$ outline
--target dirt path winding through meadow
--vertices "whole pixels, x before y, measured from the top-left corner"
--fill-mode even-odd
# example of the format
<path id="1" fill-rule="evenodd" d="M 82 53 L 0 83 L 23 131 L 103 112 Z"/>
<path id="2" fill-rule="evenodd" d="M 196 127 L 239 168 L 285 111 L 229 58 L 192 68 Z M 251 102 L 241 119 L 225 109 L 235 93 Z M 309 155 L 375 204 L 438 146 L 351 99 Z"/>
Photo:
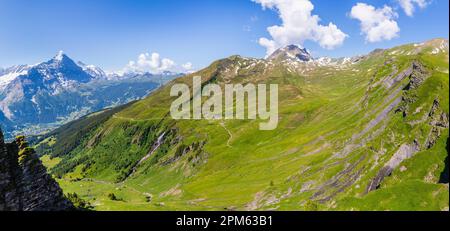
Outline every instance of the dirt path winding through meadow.
<path id="1" fill-rule="evenodd" d="M 226 130 L 229 135 L 229 139 L 227 141 L 227 146 L 231 148 L 232 147 L 231 144 L 230 145 L 232 138 L 233 140 L 233 135 L 229 129 L 225 126 L 224 122 L 221 122 L 220 125 Z"/>
<path id="2" fill-rule="evenodd" d="M 113 115 L 113 118 L 123 120 L 131 121 L 135 122 L 150 121 L 161 120 L 164 118 L 159 118 L 143 119 L 138 119 L 123 117 L 115 115 Z"/>

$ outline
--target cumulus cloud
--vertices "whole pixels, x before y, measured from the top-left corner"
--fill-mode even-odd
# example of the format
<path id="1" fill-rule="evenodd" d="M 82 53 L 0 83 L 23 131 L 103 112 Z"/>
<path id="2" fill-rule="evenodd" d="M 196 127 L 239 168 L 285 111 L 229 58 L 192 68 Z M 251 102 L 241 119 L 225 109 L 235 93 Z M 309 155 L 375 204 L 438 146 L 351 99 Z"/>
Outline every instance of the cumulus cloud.
<path id="1" fill-rule="evenodd" d="M 347 35 L 343 32 L 334 24 L 330 22 L 328 25 L 319 25 L 320 19 L 318 15 L 312 15 L 312 12 L 315 6 L 308 0 L 251 0 L 262 5 L 263 9 L 270 9 L 276 11 L 282 21 L 282 25 L 275 25 L 267 28 L 268 31 L 272 38 L 260 38 L 258 43 L 267 49 L 267 55 L 269 55 L 279 48 L 287 45 L 294 44 L 302 45 L 307 39 L 318 43 L 322 47 L 326 49 L 333 49 L 343 44 L 344 40 L 346 39 Z"/>
<path id="2" fill-rule="evenodd" d="M 137 61 L 130 61 L 124 69 L 123 72 L 133 71 L 144 72 L 149 72 L 154 74 L 158 74 L 162 73 L 166 71 L 175 72 L 188 72 L 193 69 L 193 65 L 189 62 L 181 65 L 177 65 L 173 60 L 166 58 L 161 58 L 159 53 L 154 52 L 153 54 L 145 53 L 139 55 Z"/>
<path id="3" fill-rule="evenodd" d="M 375 42 L 379 42 L 385 40 L 390 40 L 398 36 L 400 29 L 396 21 L 395 20 L 398 16 L 391 7 L 385 6 L 382 8 L 375 8 L 374 6 L 363 3 L 357 3 L 351 10 L 350 17 L 359 20 L 361 24 L 361 31 L 366 37 L 366 41 L 371 43 Z"/>
<path id="4" fill-rule="evenodd" d="M 416 4 L 419 8 L 424 9 L 429 3 L 429 1 L 427 0 L 397 0 L 399 3 L 402 9 L 404 10 L 405 14 L 411 17 L 413 16 L 415 10 Z"/>
<path id="5" fill-rule="evenodd" d="M 190 71 L 188 70 L 192 70 L 193 66 L 194 65 L 190 62 L 183 64 L 182 66 L 185 70 Z"/>

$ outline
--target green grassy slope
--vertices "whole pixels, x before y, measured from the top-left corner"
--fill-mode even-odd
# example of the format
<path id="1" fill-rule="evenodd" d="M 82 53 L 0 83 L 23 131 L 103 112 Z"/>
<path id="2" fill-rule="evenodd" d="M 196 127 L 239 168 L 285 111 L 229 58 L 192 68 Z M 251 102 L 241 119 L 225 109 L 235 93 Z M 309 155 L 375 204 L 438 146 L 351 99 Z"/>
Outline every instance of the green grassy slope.
<path id="1" fill-rule="evenodd" d="M 55 147 L 71 147 L 49 155 L 60 158 L 55 162 L 46 156 L 46 162 L 52 163 L 51 173 L 55 175 L 65 192 L 75 192 L 99 210 L 325 210 L 448 210 L 448 184 L 442 183 L 441 175 L 448 152 L 448 92 L 449 88 L 448 59 L 448 42 L 443 40 L 432 40 L 422 44 L 411 44 L 369 54 L 357 62 L 337 65 L 325 65 L 278 63 L 235 56 L 218 61 L 197 73 L 177 79 L 148 97 L 110 115 L 94 126 L 81 126 L 70 133 L 80 134 L 74 143 L 56 138 Z M 272 131 L 259 131 L 259 120 L 172 120 L 168 114 L 173 97 L 169 95 L 171 85 L 181 82 L 191 85 L 193 75 L 202 76 L 203 82 L 226 83 L 278 83 L 280 121 L 277 129 Z M 402 150 L 402 146 L 414 147 L 414 155 L 396 165 L 391 174 L 382 179 L 378 189 L 367 192 L 368 187 L 391 160 Z M 163 134 L 163 142 L 149 158 L 137 165 L 153 148 L 156 141 Z M 121 200 L 112 200 L 107 196 L 112 192 Z"/>

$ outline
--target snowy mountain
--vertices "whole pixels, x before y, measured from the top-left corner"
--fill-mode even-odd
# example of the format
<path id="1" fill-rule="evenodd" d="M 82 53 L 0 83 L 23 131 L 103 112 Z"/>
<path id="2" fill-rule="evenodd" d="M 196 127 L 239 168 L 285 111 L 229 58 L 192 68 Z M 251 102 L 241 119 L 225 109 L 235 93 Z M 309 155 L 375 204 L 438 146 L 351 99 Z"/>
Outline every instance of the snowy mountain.
<path id="1" fill-rule="evenodd" d="M 18 65 L 20 66 L 15 66 L 8 68 L 4 69 L 0 69 L 0 91 L 4 90 L 5 87 L 18 76 L 27 74 L 29 69 L 31 68 L 31 66 L 25 65 Z"/>
<path id="2" fill-rule="evenodd" d="M 6 136 L 19 132 L 24 127 L 33 128 L 31 133 L 40 132 L 42 128 L 54 127 L 54 125 L 66 122 L 92 112 L 108 107 L 123 104 L 144 97 L 151 91 L 168 81 L 181 75 L 177 74 L 169 74 L 153 75 L 149 73 L 128 73 L 124 75 L 113 73 L 108 74 L 100 68 L 93 65 L 87 65 L 81 62 L 75 62 L 62 52 L 58 52 L 51 60 L 34 65 L 20 65 L 0 70 L 0 124 L 4 129 Z"/>
<path id="3" fill-rule="evenodd" d="M 96 79 L 108 79 L 108 77 L 107 75 L 101 68 L 97 67 L 98 66 L 84 64 L 84 63 L 80 61 L 76 63 L 80 66 L 83 70 L 84 71 Z"/>
<path id="4" fill-rule="evenodd" d="M 302 61 L 307 62 L 313 60 L 313 58 L 311 54 L 305 49 L 307 48 L 300 48 L 299 46 L 295 45 L 288 45 L 288 46 L 278 49 L 267 58 L 269 60 L 286 60 L 286 59 Z"/>
<path id="5" fill-rule="evenodd" d="M 273 53 L 264 60 L 271 65 L 280 63 L 287 67 L 287 70 L 291 72 L 304 73 L 312 69 L 320 67 L 325 67 L 342 69 L 347 67 L 358 62 L 366 56 L 345 57 L 339 58 L 322 57 L 316 58 L 312 56 L 306 48 L 301 48 L 296 45 L 288 45 L 288 46 L 280 48 Z"/>

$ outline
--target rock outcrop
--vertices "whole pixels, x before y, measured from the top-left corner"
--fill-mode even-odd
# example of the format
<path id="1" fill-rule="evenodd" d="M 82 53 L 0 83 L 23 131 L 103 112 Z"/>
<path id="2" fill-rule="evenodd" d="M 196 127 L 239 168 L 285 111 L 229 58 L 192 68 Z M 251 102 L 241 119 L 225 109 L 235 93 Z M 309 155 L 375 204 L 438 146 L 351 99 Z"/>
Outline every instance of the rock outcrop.
<path id="1" fill-rule="evenodd" d="M 13 143 L 5 143 L 3 134 L 0 130 L 0 211 L 52 211 L 71 210 L 74 208 L 71 202 L 65 198 L 63 193 L 57 182 L 49 175 L 32 148 L 28 147 L 27 143 L 23 137 L 18 137 Z"/>
<path id="2" fill-rule="evenodd" d="M 386 164 L 378 173 L 375 178 L 372 179 L 367 187 L 366 192 L 367 193 L 377 189 L 380 185 L 385 177 L 390 176 L 393 171 L 405 160 L 410 158 L 416 153 L 420 150 L 419 145 L 415 140 L 414 143 L 410 145 L 409 144 L 405 144 L 401 145 L 399 149 L 391 158 Z"/>

